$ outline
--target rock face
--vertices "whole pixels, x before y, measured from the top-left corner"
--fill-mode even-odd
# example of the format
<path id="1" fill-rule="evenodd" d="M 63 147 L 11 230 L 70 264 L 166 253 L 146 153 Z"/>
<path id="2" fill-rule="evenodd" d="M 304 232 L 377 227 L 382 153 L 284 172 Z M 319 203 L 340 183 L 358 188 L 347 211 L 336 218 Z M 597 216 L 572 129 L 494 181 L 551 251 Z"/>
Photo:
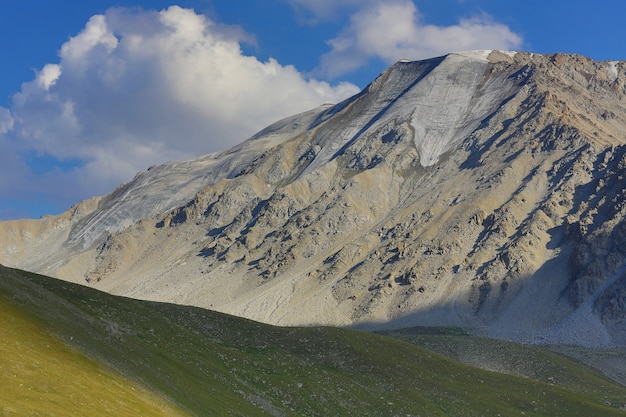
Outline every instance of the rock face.
<path id="1" fill-rule="evenodd" d="M 576 55 L 546 55 L 489 51 L 453 54 L 425 61 L 396 63 L 358 95 L 335 106 L 324 106 L 274 124 L 232 150 L 150 168 L 103 198 L 77 206 L 70 213 L 41 220 L 0 223 L 0 263 L 41 272 L 126 296 L 202 306 L 279 325 L 327 324 L 372 327 L 415 325 L 462 325 L 482 334 L 517 340 L 603 346 L 626 343 L 626 289 L 626 62 L 596 62 Z"/>

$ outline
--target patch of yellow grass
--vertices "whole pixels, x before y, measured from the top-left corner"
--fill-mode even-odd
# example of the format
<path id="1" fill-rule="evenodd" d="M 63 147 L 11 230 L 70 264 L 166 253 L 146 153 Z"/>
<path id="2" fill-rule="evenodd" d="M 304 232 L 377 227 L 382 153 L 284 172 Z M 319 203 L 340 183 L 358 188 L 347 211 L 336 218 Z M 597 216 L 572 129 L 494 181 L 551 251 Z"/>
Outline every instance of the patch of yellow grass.
<path id="1" fill-rule="evenodd" d="M 0 295 L 0 416 L 157 416 L 183 416 L 187 414 L 158 396 L 112 372 L 96 362 L 73 350 L 49 334 L 46 329 Z"/>

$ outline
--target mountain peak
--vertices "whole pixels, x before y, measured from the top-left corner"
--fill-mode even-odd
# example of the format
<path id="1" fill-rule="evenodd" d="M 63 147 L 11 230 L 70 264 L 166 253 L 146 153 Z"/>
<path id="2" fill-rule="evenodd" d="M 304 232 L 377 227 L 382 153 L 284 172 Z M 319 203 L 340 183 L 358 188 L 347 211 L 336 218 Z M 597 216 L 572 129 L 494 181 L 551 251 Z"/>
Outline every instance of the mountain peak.
<path id="1" fill-rule="evenodd" d="M 598 62 L 578 55 L 472 50 L 419 61 L 398 61 L 356 96 L 336 105 L 327 105 L 281 120 L 231 150 L 154 167 L 98 201 L 98 207 L 38 223 L 1 222 L 0 262 L 75 281 L 127 296 L 197 305 L 276 324 L 323 324 L 379 327 L 395 325 L 459 325 L 487 335 L 526 341 L 566 341 L 589 345 L 626 343 L 622 320 L 626 318 L 624 268 L 626 264 L 623 177 L 626 164 L 626 65 L 620 61 Z M 580 322 L 595 332 L 580 335 Z"/>
<path id="2" fill-rule="evenodd" d="M 453 54 L 421 61 L 400 61 L 382 74 L 348 105 L 342 104 L 342 111 L 350 120 L 350 125 L 343 129 L 343 116 L 339 122 L 342 127 L 327 129 L 327 136 L 314 139 L 323 149 L 321 159 L 309 169 L 314 168 L 336 156 L 352 142 L 362 136 L 394 121 L 398 125 L 405 124 L 413 132 L 415 144 L 419 152 L 421 165 L 425 167 L 436 164 L 440 156 L 478 127 L 481 121 L 497 108 L 499 104 L 517 88 L 515 80 L 508 77 L 509 73 L 486 71 L 492 62 L 486 59 L 490 56 L 499 56 L 491 51 L 473 51 Z M 510 58 L 511 54 L 500 54 Z"/>
<path id="3" fill-rule="evenodd" d="M 462 51 L 452 52 L 443 56 L 429 59 L 438 59 L 450 56 L 458 56 L 467 58 L 472 60 L 492 62 L 492 63 L 501 62 L 512 62 L 513 59 L 518 52 L 516 51 L 492 50 L 468 50 L 466 51 Z M 404 64 L 430 60 L 428 59 L 422 60 L 413 60 L 404 58 L 397 61 L 396 64 Z"/>

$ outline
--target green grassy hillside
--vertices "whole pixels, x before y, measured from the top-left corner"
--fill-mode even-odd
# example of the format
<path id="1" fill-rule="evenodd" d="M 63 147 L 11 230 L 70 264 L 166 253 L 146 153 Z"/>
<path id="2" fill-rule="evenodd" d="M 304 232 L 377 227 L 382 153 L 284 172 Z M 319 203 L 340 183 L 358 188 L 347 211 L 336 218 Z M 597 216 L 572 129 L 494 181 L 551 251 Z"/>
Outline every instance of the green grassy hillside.
<path id="1" fill-rule="evenodd" d="M 29 330 L 3 329 L 2 384 L 11 384 L 11 378 L 22 378 L 38 395 L 19 397 L 15 391 L 0 390 L 0 411 L 9 416 L 12 409 L 22 410 L 21 415 L 70 415 L 66 411 L 86 400 L 75 400 L 86 397 L 93 408 L 116 399 L 125 409 L 104 414 L 128 415 L 146 405 L 154 405 L 155 413 L 173 403 L 197 416 L 396 416 L 625 416 L 626 412 L 618 409 L 626 403 L 626 388 L 574 364 L 571 373 L 585 381 L 576 387 L 558 381 L 545 381 L 490 372 L 462 364 L 401 340 L 370 333 L 331 328 L 278 328 L 196 308 L 133 300 L 113 296 L 58 280 L 0 267 L 0 302 L 4 321 Z M 64 384 L 76 375 L 84 375 L 94 383 Z M 178 411 L 170 407 L 164 414 L 175 415 Z M 9 347 L 28 344 L 31 350 Z M 133 415 L 151 415 L 147 409 Z M 45 349 L 54 345 L 54 355 Z M 97 415 L 87 410 L 80 415 Z M 8 368 L 14 376 L 4 373 Z M 55 379 L 45 375 L 60 375 Z"/>
<path id="2" fill-rule="evenodd" d="M 0 416 L 183 416 L 188 414 L 177 408 L 133 382 L 71 349 L 49 333 L 39 320 L 8 301 L 6 297 L 0 297 Z"/>

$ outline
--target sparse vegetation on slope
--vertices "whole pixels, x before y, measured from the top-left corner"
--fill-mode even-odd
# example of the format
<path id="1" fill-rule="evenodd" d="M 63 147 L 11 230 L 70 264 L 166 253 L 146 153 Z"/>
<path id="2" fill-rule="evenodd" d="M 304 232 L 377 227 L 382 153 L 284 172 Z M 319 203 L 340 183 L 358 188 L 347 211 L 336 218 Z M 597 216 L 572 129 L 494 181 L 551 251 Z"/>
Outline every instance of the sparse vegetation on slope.
<path id="1" fill-rule="evenodd" d="M 469 365 L 505 374 L 525 377 L 553 385 L 559 385 L 571 391 L 590 396 L 599 402 L 615 404 L 619 403 L 620 393 L 612 390 L 612 384 L 605 385 L 606 378 L 598 370 L 614 376 L 615 381 L 625 384 L 626 379 L 619 376 L 626 371 L 626 351 L 622 349 L 586 349 L 574 346 L 542 345 L 526 345 L 500 340 L 469 335 L 460 329 L 450 329 L 415 327 L 379 332 L 384 335 L 392 336 Z M 585 353 L 589 363 L 595 367 L 582 364 L 571 357 L 579 357 Z M 603 356 L 613 356 L 613 362 L 608 364 L 601 361 Z M 566 356 L 560 352 L 568 352 Z"/>
<path id="2" fill-rule="evenodd" d="M 84 287 L 21 271 L 0 268 L 0 301 L 5 307 L 3 320 L 23 320 L 28 327 L 39 323 L 53 336 L 60 353 L 59 374 L 73 372 L 63 364 L 79 354 L 63 347 L 58 340 L 99 361 L 127 378 L 124 384 L 140 384 L 199 416 L 264 416 L 326 416 L 330 415 L 361 416 L 470 416 L 499 415 L 562 416 L 611 416 L 626 415 L 618 408 L 626 403 L 626 388 L 596 375 L 607 395 L 601 399 L 584 389 L 575 391 L 557 381 L 553 384 L 486 371 L 465 365 L 399 340 L 375 334 L 334 328 L 278 328 L 197 308 L 141 301 L 112 296 Z M 5 409 L 15 400 L 3 389 L 0 402 Z M 71 389 L 57 398 L 62 406 L 74 394 Z M 7 344 L 15 343 L 17 337 L 11 331 L 5 339 Z M 33 360 L 26 353 L 13 362 Z M 33 397 L 33 407 L 46 406 Z M 95 402 L 103 393 L 94 391 L 92 395 Z M 54 411 L 46 414 L 67 415 Z"/>

